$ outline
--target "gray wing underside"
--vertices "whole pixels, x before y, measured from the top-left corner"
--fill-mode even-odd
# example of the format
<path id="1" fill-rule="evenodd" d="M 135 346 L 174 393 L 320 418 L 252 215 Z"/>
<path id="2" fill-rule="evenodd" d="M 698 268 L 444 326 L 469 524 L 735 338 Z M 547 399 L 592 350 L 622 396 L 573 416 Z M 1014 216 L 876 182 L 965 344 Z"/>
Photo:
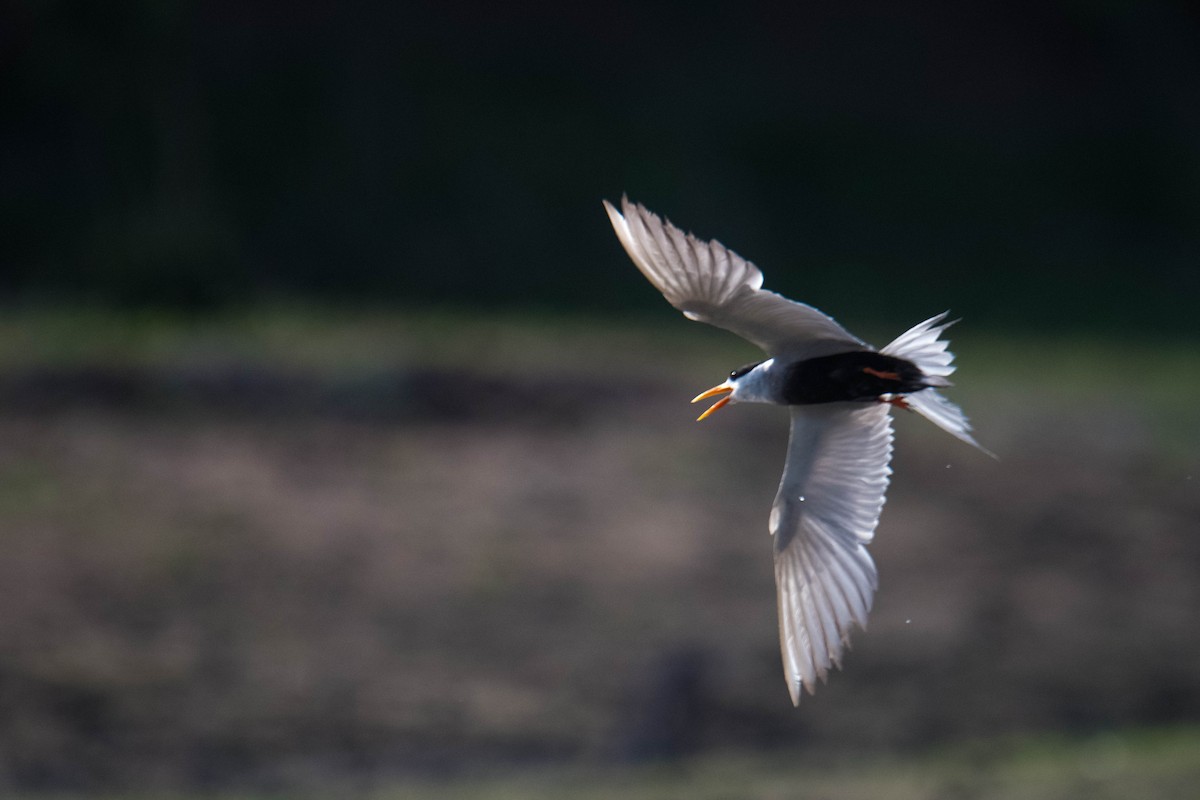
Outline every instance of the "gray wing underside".
<path id="1" fill-rule="evenodd" d="M 865 546 L 872 540 L 884 501 L 891 471 L 892 434 L 890 405 L 836 403 L 816 406 L 793 406 L 787 459 L 769 523 L 774 545 L 780 637 L 785 675 L 793 703 L 798 704 L 803 688 L 813 692 L 817 679 L 824 680 L 831 665 L 838 665 L 854 624 L 864 628 L 877 584 L 876 568 Z"/>
<path id="2" fill-rule="evenodd" d="M 637 267 L 670 303 L 689 318 L 729 330 L 762 348 L 770 355 L 805 358 L 869 347 L 824 313 L 812 307 L 761 289 L 763 275 L 756 266 L 715 241 L 701 241 L 642 207 L 622 197 L 622 211 L 603 201 L 619 240 Z"/>

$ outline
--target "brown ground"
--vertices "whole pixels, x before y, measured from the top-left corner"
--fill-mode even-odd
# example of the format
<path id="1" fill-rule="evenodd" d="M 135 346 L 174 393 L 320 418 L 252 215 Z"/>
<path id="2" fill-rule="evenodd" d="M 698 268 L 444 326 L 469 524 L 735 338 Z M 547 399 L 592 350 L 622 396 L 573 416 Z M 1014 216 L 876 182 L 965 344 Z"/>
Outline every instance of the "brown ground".
<path id="1" fill-rule="evenodd" d="M 778 660 L 767 516 L 783 456 L 786 422 L 780 409 L 736 407 L 698 426 L 684 401 L 714 379 L 636 376 L 624 387 L 569 365 L 536 380 L 397 368 L 344 382 L 249 371 L 25 370 L 0 385 L 0 701 L 0 785 L 30 787 L 303 782 L 333 775 L 458 774 L 499 764 L 662 757 L 709 748 L 784 748 L 801 753 L 877 752 L 1013 731 L 1080 730 L 1200 719 L 1200 474 L 1197 419 L 1165 422 L 1149 405 L 1115 396 L 1086 405 L 1045 392 L 961 395 L 996 463 L 907 414 L 898 424 L 896 473 L 873 552 L 882 577 L 869 632 L 858 632 L 843 670 L 796 711 L 788 700 Z"/>

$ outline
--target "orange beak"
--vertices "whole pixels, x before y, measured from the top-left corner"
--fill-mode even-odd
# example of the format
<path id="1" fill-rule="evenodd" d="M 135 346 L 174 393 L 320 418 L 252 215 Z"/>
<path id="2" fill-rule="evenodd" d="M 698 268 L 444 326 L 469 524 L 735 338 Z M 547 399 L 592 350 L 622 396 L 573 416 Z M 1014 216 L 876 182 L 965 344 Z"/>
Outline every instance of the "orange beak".
<path id="1" fill-rule="evenodd" d="M 725 383 L 706 390 L 700 394 L 691 401 L 693 403 L 722 394 L 733 391 L 733 387 L 726 383 Z M 721 398 L 697 418 L 697 422 L 703 420 L 730 402 L 731 396 L 727 396 Z"/>

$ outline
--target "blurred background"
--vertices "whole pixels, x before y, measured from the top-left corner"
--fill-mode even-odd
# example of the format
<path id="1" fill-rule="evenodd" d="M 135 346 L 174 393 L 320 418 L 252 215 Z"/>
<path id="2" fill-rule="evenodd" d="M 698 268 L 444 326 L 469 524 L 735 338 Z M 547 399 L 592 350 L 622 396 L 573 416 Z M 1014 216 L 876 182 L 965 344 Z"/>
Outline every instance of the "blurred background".
<path id="1" fill-rule="evenodd" d="M 8 2 L 0 30 L 0 538 L 0 791 L 15 794 L 122 792 L 467 796 L 905 797 L 1186 797 L 1200 777 L 1200 538 L 1200 357 L 1200 12 L 1181 2 L 775 3 L 194 2 Z M 768 287 L 818 306 L 878 345 L 946 307 L 965 319 L 954 331 L 960 401 L 996 463 L 915 419 L 899 419 L 894 481 L 873 551 L 882 581 L 871 623 L 830 683 L 793 710 L 780 671 L 766 519 L 787 438 L 779 409 L 739 407 L 697 427 L 686 400 L 756 354 L 736 338 L 684 321 L 638 273 L 618 245 L 599 202 L 627 194 L 704 238 L 717 238 L 764 268 Z"/>

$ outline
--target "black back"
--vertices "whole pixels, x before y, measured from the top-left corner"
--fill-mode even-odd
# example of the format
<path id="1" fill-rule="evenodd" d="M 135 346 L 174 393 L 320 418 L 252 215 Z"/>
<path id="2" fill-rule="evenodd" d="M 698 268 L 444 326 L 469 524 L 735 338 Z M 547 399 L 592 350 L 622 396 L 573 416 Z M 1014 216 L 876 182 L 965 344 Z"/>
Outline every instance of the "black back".
<path id="1" fill-rule="evenodd" d="M 788 405 L 814 404 L 843 401 L 863 401 L 874 400 L 885 394 L 900 394 L 918 391 L 929 387 L 920 368 L 910 361 L 870 351 L 855 351 L 799 361 L 789 366 L 783 381 L 783 401 Z"/>

